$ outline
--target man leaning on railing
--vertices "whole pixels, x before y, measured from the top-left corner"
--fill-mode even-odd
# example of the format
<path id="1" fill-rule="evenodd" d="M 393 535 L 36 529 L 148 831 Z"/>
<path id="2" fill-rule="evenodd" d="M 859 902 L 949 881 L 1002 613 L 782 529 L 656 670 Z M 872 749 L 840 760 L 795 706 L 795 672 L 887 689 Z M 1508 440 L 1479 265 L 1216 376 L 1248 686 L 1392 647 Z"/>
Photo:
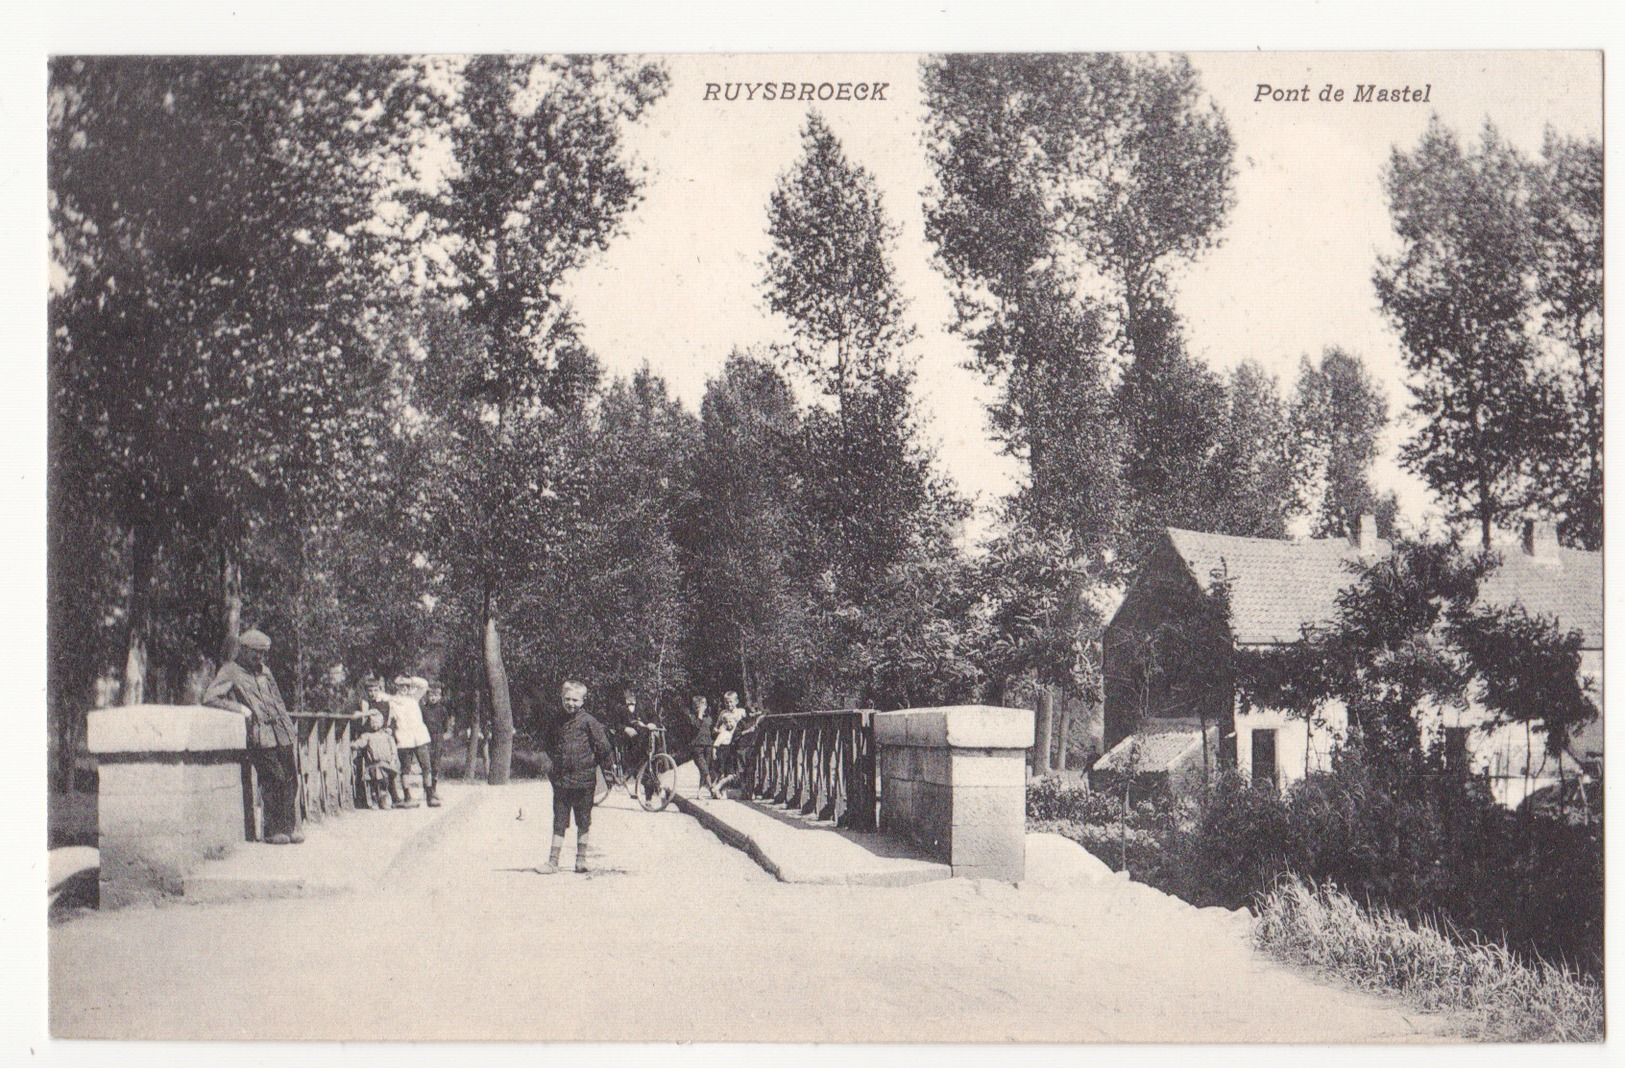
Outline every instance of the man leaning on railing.
<path id="1" fill-rule="evenodd" d="M 265 657 L 271 645 L 270 637 L 255 628 L 240 635 L 235 655 L 223 664 L 202 697 L 204 706 L 241 713 L 247 718 L 247 751 L 258 777 L 264 802 L 265 842 L 274 845 L 300 844 L 305 839 L 297 828 L 297 771 L 295 759 L 293 723 Z"/>

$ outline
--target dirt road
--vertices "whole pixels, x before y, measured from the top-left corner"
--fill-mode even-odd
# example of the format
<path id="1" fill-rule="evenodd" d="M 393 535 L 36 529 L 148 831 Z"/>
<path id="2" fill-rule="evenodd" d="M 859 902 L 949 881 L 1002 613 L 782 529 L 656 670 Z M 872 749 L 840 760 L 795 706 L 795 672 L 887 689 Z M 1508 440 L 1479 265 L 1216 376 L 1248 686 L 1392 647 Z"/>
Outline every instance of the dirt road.
<path id="1" fill-rule="evenodd" d="M 1234 919 L 1219 910 L 1197 911 L 1153 891 L 1115 879 L 1088 881 L 1036 839 L 1023 885 L 957 880 L 900 888 L 783 885 L 677 811 L 647 816 L 618 794 L 597 813 L 593 839 L 602 852 L 591 876 L 535 874 L 548 840 L 549 787 L 535 782 L 457 791 L 480 795 L 395 866 L 375 891 L 328 898 L 164 907 L 92 915 L 52 928 L 52 1034 L 76 1038 L 365 1040 L 1282 1042 L 1439 1041 L 1446 1025 L 1368 997 L 1311 981 L 1252 953 Z"/>

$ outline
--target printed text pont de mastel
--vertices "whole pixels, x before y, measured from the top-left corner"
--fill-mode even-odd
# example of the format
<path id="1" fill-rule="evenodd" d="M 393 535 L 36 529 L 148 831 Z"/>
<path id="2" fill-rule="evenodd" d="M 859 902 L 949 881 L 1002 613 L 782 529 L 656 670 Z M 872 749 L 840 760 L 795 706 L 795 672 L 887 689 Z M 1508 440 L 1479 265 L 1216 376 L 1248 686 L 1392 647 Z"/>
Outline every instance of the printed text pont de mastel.
<path id="1" fill-rule="evenodd" d="M 731 102 L 780 101 L 788 102 L 831 101 L 887 102 L 888 82 L 818 82 L 769 81 L 765 82 L 706 82 L 702 100 Z"/>
<path id="2" fill-rule="evenodd" d="M 1431 103 L 1431 82 L 1422 85 L 1382 86 L 1375 84 L 1356 84 L 1350 88 L 1339 87 L 1329 83 L 1317 91 L 1307 85 L 1286 87 L 1257 82 L 1253 103 L 1307 103 L 1311 101 L 1322 103 L 1375 103 L 1422 104 Z"/>

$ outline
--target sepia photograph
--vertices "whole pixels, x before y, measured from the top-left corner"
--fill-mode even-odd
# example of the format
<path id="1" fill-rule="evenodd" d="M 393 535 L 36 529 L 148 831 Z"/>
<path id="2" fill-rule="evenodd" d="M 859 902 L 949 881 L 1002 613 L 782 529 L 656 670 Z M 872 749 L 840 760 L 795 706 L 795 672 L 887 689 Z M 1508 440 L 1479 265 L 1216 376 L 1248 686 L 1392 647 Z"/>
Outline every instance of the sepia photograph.
<path id="1" fill-rule="evenodd" d="M 48 1016 L 52 1039 L 174 1042 L 1483 1044 L 1604 1042 L 1603 631 L 1603 55 L 1602 51 L 188 52 L 54 52 L 46 77 L 46 779 Z"/>

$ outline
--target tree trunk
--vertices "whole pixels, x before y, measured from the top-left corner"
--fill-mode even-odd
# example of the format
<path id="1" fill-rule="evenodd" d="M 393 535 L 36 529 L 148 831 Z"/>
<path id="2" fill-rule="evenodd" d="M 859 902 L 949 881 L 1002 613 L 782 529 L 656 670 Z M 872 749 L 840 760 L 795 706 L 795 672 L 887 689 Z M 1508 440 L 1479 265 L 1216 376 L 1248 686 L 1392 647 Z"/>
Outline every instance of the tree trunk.
<path id="1" fill-rule="evenodd" d="M 484 651 L 487 676 L 490 690 L 493 719 L 491 748 L 487 781 L 493 785 L 504 785 L 510 780 L 514 730 L 513 717 L 508 680 L 502 660 L 500 638 L 495 617 L 486 617 L 484 637 Z"/>
<path id="2" fill-rule="evenodd" d="M 475 781 L 479 755 L 479 748 L 483 727 L 481 715 L 481 702 L 480 691 L 476 682 L 470 704 L 467 731 L 465 781 Z"/>
<path id="3" fill-rule="evenodd" d="M 148 676 L 148 643 L 151 613 L 151 579 L 155 554 L 155 543 L 150 526 L 137 522 L 132 533 L 132 583 L 126 663 L 120 693 L 120 704 L 127 706 L 144 703 Z"/>
<path id="4" fill-rule="evenodd" d="M 1202 783 L 1205 788 L 1210 784 L 1209 773 L 1211 760 L 1207 732 L 1207 721 L 1205 707 L 1199 707 L 1198 713 L 1200 734 L 1202 745 Z"/>
<path id="5" fill-rule="evenodd" d="M 1039 686 L 1035 706 L 1035 736 L 1033 770 L 1036 775 L 1043 775 L 1051 772 L 1051 754 L 1053 723 L 1053 708 L 1051 691 L 1048 686 Z"/>
<path id="6" fill-rule="evenodd" d="M 1058 692 L 1060 715 L 1058 731 L 1056 769 L 1064 773 L 1067 769 L 1068 747 L 1073 718 L 1066 691 L 1063 686 Z"/>
<path id="7" fill-rule="evenodd" d="M 223 538 L 220 550 L 220 584 L 222 635 L 220 658 L 222 664 L 234 657 L 241 628 L 242 594 L 241 566 L 237 559 L 233 542 L 228 538 Z"/>

